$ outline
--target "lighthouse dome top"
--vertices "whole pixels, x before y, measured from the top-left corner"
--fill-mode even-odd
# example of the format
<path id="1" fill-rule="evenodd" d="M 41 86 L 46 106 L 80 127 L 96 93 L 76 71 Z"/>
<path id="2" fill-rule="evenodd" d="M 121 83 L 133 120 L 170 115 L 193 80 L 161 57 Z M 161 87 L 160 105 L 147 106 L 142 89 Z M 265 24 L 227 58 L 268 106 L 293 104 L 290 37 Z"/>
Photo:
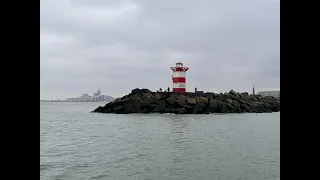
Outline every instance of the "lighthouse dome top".
<path id="1" fill-rule="evenodd" d="M 174 67 L 170 67 L 171 70 L 175 72 L 178 71 L 186 72 L 189 68 L 188 67 L 184 67 L 183 64 L 184 63 L 179 62 L 175 64 L 177 65 Z"/>
<path id="2" fill-rule="evenodd" d="M 176 67 L 183 67 L 183 63 L 179 62 L 177 62 L 176 65 Z"/>

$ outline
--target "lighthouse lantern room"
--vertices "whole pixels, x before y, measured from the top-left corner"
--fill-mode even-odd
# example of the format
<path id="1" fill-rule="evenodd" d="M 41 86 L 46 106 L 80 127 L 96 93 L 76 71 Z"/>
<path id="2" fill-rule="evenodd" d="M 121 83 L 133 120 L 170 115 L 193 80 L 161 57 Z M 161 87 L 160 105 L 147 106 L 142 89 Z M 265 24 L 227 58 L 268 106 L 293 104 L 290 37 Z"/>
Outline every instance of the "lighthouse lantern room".
<path id="1" fill-rule="evenodd" d="M 173 86 L 173 92 L 186 92 L 186 71 L 190 68 L 183 66 L 183 63 L 179 62 L 177 64 L 176 62 L 176 67 L 170 67 L 170 68 L 173 72 L 172 78 Z"/>

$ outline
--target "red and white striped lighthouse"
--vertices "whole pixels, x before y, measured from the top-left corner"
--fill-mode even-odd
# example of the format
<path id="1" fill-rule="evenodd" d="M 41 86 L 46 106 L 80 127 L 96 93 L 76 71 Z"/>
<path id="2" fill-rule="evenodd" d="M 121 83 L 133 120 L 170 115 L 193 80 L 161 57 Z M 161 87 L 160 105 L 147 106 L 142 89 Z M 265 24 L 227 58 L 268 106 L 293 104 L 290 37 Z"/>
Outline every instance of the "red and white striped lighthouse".
<path id="1" fill-rule="evenodd" d="M 176 62 L 176 67 L 170 67 L 170 68 L 173 72 L 172 78 L 173 84 L 173 92 L 186 92 L 186 71 L 190 68 L 186 67 L 183 67 L 183 63 L 179 62 L 177 64 Z"/>

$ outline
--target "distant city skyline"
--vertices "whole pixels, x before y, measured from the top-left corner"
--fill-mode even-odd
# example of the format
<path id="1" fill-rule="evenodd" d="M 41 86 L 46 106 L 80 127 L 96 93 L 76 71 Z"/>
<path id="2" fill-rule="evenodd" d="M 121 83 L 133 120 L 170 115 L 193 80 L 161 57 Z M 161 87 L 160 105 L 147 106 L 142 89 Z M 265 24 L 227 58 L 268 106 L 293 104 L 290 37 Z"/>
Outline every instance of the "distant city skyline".
<path id="1" fill-rule="evenodd" d="M 48 99 L 41 99 L 40 97 L 40 100 L 55 100 L 72 101 L 106 101 L 110 101 L 114 99 L 114 97 L 109 95 L 102 95 L 101 91 L 99 88 L 96 92 L 95 91 L 91 97 L 88 93 L 83 93 L 80 95 L 75 96 L 71 97 L 62 98 Z"/>

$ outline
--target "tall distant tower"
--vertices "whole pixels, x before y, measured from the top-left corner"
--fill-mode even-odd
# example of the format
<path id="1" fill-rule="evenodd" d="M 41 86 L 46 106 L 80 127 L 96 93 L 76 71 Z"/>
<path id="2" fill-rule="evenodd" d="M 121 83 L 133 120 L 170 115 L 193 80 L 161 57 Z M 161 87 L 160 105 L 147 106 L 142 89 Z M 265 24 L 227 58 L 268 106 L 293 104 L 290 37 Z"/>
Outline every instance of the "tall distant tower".
<path id="1" fill-rule="evenodd" d="M 172 78 L 173 84 L 173 92 L 186 92 L 186 71 L 190 68 L 186 67 L 183 67 L 183 63 L 179 62 L 177 64 L 176 62 L 176 67 L 170 67 L 170 68 L 173 72 Z"/>
<path id="2" fill-rule="evenodd" d="M 252 94 L 255 95 L 255 88 L 253 84 L 253 87 Z"/>
<path id="3" fill-rule="evenodd" d="M 100 96 L 101 94 L 101 90 L 99 88 L 97 91 L 97 95 Z"/>

